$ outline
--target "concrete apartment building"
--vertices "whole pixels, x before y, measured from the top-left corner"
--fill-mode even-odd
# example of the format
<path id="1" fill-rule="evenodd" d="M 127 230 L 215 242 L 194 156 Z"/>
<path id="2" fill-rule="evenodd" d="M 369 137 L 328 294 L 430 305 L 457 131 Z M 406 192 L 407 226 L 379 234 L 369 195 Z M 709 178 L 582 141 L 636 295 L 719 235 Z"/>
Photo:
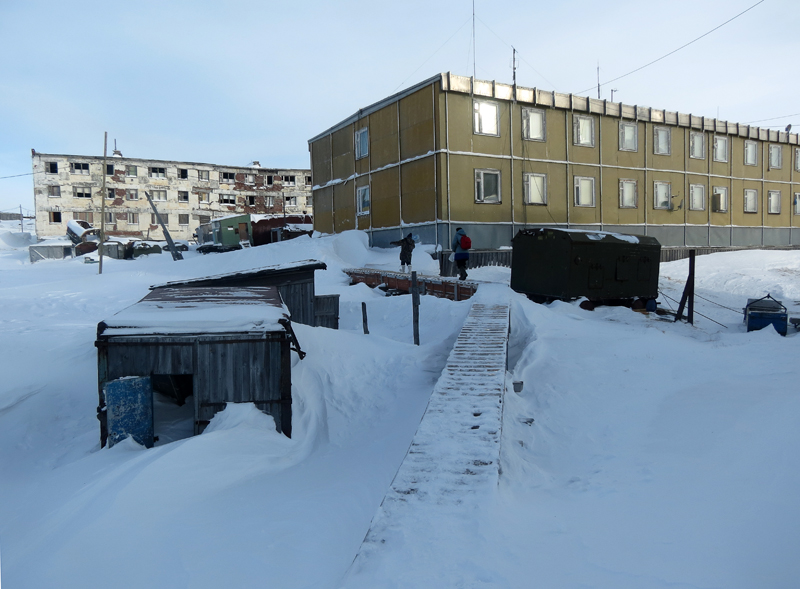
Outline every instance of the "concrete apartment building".
<path id="1" fill-rule="evenodd" d="M 797 135 L 692 115 L 486 81 L 446 73 L 438 75 L 361 110 L 310 140 L 316 230 L 333 233 L 356 228 L 369 232 L 373 245 L 384 246 L 410 230 L 447 251 L 456 227 L 464 227 L 478 250 L 506 247 L 519 228 L 553 226 L 653 235 L 666 247 L 800 246 L 800 149 Z"/>
<path id="2" fill-rule="evenodd" d="M 106 235 L 157 240 L 165 239 L 145 195 L 145 190 L 150 194 L 172 237 L 176 239 L 191 239 L 197 227 L 213 218 L 242 213 L 273 214 L 278 215 L 311 213 L 311 175 L 308 169 L 270 169 L 259 166 L 257 162 L 250 166 L 227 166 L 199 163 L 125 158 L 118 152 L 107 158 L 105 171 L 102 157 L 45 154 L 32 151 L 37 236 L 41 238 L 65 235 L 68 220 L 85 220 L 99 228 L 101 221 L 101 196 L 104 172 L 106 188 Z"/>

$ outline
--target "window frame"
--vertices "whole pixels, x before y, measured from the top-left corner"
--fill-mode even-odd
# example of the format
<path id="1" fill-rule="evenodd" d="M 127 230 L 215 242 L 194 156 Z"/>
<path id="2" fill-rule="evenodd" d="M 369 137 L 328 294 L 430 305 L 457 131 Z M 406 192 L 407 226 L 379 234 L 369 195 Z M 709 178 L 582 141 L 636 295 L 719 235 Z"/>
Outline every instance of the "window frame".
<path id="1" fill-rule="evenodd" d="M 77 175 L 90 175 L 89 163 L 74 162 L 70 162 L 70 173 Z"/>
<path id="2" fill-rule="evenodd" d="M 198 181 L 205 182 L 209 182 L 210 180 L 210 172 L 207 170 L 198 170 Z"/>
<path id="3" fill-rule="evenodd" d="M 522 136 L 523 140 L 531 141 L 546 142 L 547 133 L 546 122 L 546 113 L 543 109 L 531 108 L 522 108 L 522 122 L 521 126 L 522 130 Z M 530 114 L 535 114 L 541 117 L 541 137 L 535 137 L 531 136 Z"/>
<path id="4" fill-rule="evenodd" d="M 595 147 L 595 121 L 593 116 L 587 115 L 573 114 L 573 145 L 575 146 L 593 148 Z M 586 120 L 590 121 L 590 137 L 588 142 L 583 142 L 581 138 L 580 129 L 580 122 Z"/>
<path id="5" fill-rule="evenodd" d="M 170 223 L 169 222 L 169 213 L 159 213 L 159 215 L 164 224 L 164 226 L 169 227 Z M 150 226 L 159 226 L 158 220 L 156 217 L 155 213 L 151 213 L 151 219 Z"/>
<path id="6" fill-rule="evenodd" d="M 126 165 L 125 174 L 126 177 L 138 177 L 138 166 L 134 165 Z"/>
<path id="7" fill-rule="evenodd" d="M 109 200 L 115 200 L 116 198 L 116 189 L 114 188 L 107 188 L 106 191 L 106 199 Z"/>
<path id="8" fill-rule="evenodd" d="M 659 210 L 672 210 L 672 206 L 671 202 L 672 198 L 671 189 L 671 182 L 667 181 L 654 181 L 653 188 L 654 186 L 653 195 L 653 208 Z M 658 206 L 658 186 L 667 186 L 667 202 L 666 206 Z"/>
<path id="9" fill-rule="evenodd" d="M 638 183 L 636 179 L 632 179 L 621 178 L 619 181 L 619 208 L 624 209 L 638 209 Z M 623 185 L 632 183 L 633 187 L 633 205 L 626 205 L 623 200 L 624 194 Z"/>
<path id="10" fill-rule="evenodd" d="M 306 175 L 305 178 L 305 186 L 311 186 L 312 184 L 312 176 L 308 175 Z"/>
<path id="11" fill-rule="evenodd" d="M 197 192 L 198 196 L 198 204 L 210 204 L 210 195 L 211 195 L 210 191 L 199 191 Z"/>
<path id="12" fill-rule="evenodd" d="M 285 186 L 296 186 L 296 175 L 282 175 L 281 177 L 282 185 Z"/>
<path id="13" fill-rule="evenodd" d="M 162 167 L 148 167 L 148 177 L 153 178 L 160 179 L 164 179 L 167 177 L 166 168 Z"/>
<path id="14" fill-rule="evenodd" d="M 749 166 L 758 166 L 758 142 L 751 140 L 744 140 L 744 165 Z M 752 163 L 748 163 L 748 147 L 752 147 L 754 158 Z"/>
<path id="15" fill-rule="evenodd" d="M 154 189 L 149 192 L 151 192 L 151 198 L 153 202 L 166 202 L 168 197 L 167 189 Z M 163 195 L 163 199 L 159 196 Z M 157 193 L 159 197 L 157 198 Z"/>
<path id="16" fill-rule="evenodd" d="M 89 186 L 82 186 L 78 185 L 73 187 L 73 198 L 89 199 L 90 201 L 92 198 L 92 188 Z M 79 197 L 79 194 L 84 195 Z"/>
<path id="17" fill-rule="evenodd" d="M 794 215 L 800 215 L 800 192 L 796 192 L 795 194 L 794 192 Z"/>
<path id="18" fill-rule="evenodd" d="M 138 226 L 139 224 L 139 213 L 137 212 L 128 212 L 127 215 L 126 223 L 129 225 L 134 225 Z"/>
<path id="19" fill-rule="evenodd" d="M 220 183 L 225 184 L 234 184 L 236 180 L 235 181 L 236 172 L 229 172 L 221 171 L 220 174 Z"/>
<path id="20" fill-rule="evenodd" d="M 58 174 L 58 162 L 51 162 L 47 161 L 49 162 L 45 162 L 45 173 L 48 174 Z"/>
<path id="21" fill-rule="evenodd" d="M 795 170 L 796 171 L 800 171 L 800 147 L 796 147 L 794 150 L 795 154 L 794 162 Z"/>
<path id="22" fill-rule="evenodd" d="M 778 144 L 770 144 L 768 148 L 768 154 L 769 164 L 768 169 L 772 170 L 775 169 L 782 169 L 782 147 Z M 775 166 L 773 163 L 773 154 L 777 153 L 777 163 Z"/>
<path id="23" fill-rule="evenodd" d="M 371 208 L 371 198 L 370 185 L 356 187 L 356 202 L 357 216 L 366 216 L 370 214 Z M 364 195 L 366 195 L 366 208 L 364 208 Z"/>
<path id="24" fill-rule="evenodd" d="M 690 159 L 705 160 L 705 133 L 698 131 L 690 131 L 690 136 L 689 155 Z M 700 155 L 694 155 L 694 149 L 698 136 L 700 139 Z"/>
<path id="25" fill-rule="evenodd" d="M 178 216 L 178 225 L 181 226 L 188 226 L 190 223 L 189 214 L 187 213 L 179 213 Z M 185 217 L 186 223 L 182 222 L 183 217 L 184 219 Z"/>
<path id="26" fill-rule="evenodd" d="M 781 215 L 782 203 L 782 192 L 779 190 L 768 190 L 767 199 L 767 214 L 777 215 Z M 776 194 L 777 196 L 777 210 L 773 212 L 773 199 Z"/>
<path id="27" fill-rule="evenodd" d="M 188 172 L 189 170 L 185 168 L 177 168 L 177 179 L 188 179 Z"/>
<path id="28" fill-rule="evenodd" d="M 634 152 L 638 152 L 638 125 L 636 122 L 628 121 L 619 121 L 618 140 L 619 141 L 618 148 L 619 151 Z M 632 128 L 634 132 L 633 135 L 633 141 L 634 145 L 633 150 L 624 146 L 624 128 Z"/>
<path id="29" fill-rule="evenodd" d="M 658 155 L 671 156 L 671 128 L 663 125 L 653 126 L 653 154 Z M 666 132 L 667 142 L 666 151 L 662 152 L 657 150 L 659 143 L 657 140 L 657 135 L 663 132 Z"/>
<path id="30" fill-rule="evenodd" d="M 743 192 L 743 212 L 749 214 L 758 214 L 758 189 L 749 189 L 745 188 Z M 753 197 L 753 201 L 755 206 L 753 210 L 749 210 L 747 205 L 748 201 L 748 193 L 751 193 Z"/>
<path id="31" fill-rule="evenodd" d="M 476 204 L 502 204 L 502 189 L 501 184 L 502 178 L 500 170 L 496 169 L 482 169 L 478 168 L 474 170 L 474 196 Z M 485 181 L 484 179 L 486 175 L 497 175 L 497 193 L 496 200 L 486 200 L 485 195 Z M 479 192 L 479 186 L 480 188 L 480 195 Z"/>
<path id="32" fill-rule="evenodd" d="M 588 208 L 592 208 L 596 207 L 596 180 L 594 177 L 578 176 L 573 176 L 573 202 L 575 207 Z M 580 197 L 580 183 L 585 180 L 590 180 L 592 188 L 591 191 L 591 204 L 581 204 L 577 201 Z"/>
<path id="33" fill-rule="evenodd" d="M 235 194 L 223 193 L 219 193 L 219 204 L 232 205 L 236 205 L 237 201 Z"/>
<path id="34" fill-rule="evenodd" d="M 523 174 L 523 190 L 524 204 L 534 206 L 545 206 L 548 204 L 547 199 L 547 175 L 542 173 L 535 173 L 532 172 Z M 541 202 L 532 202 L 531 181 L 532 178 L 542 178 L 542 186 L 543 188 L 541 192 L 542 198 Z"/>
<path id="35" fill-rule="evenodd" d="M 189 191 L 177 191 L 177 201 L 179 202 L 188 203 L 189 201 Z"/>
<path id="36" fill-rule="evenodd" d="M 49 224 L 59 224 L 59 225 L 63 223 L 62 215 L 62 211 L 50 211 L 48 214 Z M 57 216 L 57 221 L 56 219 Z"/>
<path id="37" fill-rule="evenodd" d="M 248 195 L 246 196 L 247 200 L 247 206 L 254 207 L 256 204 L 256 196 L 254 195 Z"/>
<path id="38" fill-rule="evenodd" d="M 500 118 L 499 105 L 497 102 L 486 100 L 473 99 L 473 134 L 498 137 L 500 136 Z M 482 125 L 483 117 L 479 107 L 484 104 L 492 106 L 495 111 L 495 128 L 496 132 L 492 133 L 483 131 L 483 123 Z"/>
<path id="39" fill-rule="evenodd" d="M 716 162 L 728 163 L 729 159 L 729 142 L 727 136 L 719 135 L 714 135 L 712 150 L 712 160 Z M 724 159 L 719 159 L 717 156 L 717 141 L 724 142 L 725 148 L 725 152 Z"/>
<path id="40" fill-rule="evenodd" d="M 365 158 L 369 156 L 369 138 L 368 127 L 364 127 L 354 132 L 354 147 L 355 159 L 357 160 Z"/>
<path id="41" fill-rule="evenodd" d="M 48 185 L 48 192 L 47 194 L 48 198 L 61 198 L 61 185 Z"/>
<path id="42" fill-rule="evenodd" d="M 130 201 L 137 201 L 139 200 L 138 189 L 126 189 L 125 192 L 125 200 Z M 131 195 L 135 196 L 132 199 Z"/>
<path id="43" fill-rule="evenodd" d="M 728 187 L 722 186 L 712 186 L 712 212 L 721 213 L 727 213 L 729 209 L 729 192 Z M 718 194 L 724 194 L 724 209 L 721 205 L 715 209 L 714 204 L 714 197 Z M 720 202 L 722 199 L 720 197 Z"/>
<path id="44" fill-rule="evenodd" d="M 705 198 L 705 184 L 690 184 L 689 189 L 688 210 L 697 211 L 705 211 L 706 207 Z M 695 191 L 700 190 L 700 201 L 701 206 L 699 207 L 694 206 Z"/>

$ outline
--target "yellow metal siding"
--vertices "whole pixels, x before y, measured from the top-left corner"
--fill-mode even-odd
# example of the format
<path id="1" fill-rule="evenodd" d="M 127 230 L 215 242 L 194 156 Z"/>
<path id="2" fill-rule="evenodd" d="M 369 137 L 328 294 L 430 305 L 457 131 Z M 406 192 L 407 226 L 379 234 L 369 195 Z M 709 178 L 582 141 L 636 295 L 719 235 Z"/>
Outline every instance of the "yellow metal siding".
<path id="1" fill-rule="evenodd" d="M 599 146 L 601 139 L 599 134 L 600 132 L 599 117 L 595 115 L 591 115 L 587 113 L 570 113 L 563 111 L 567 116 L 566 121 L 569 133 L 569 149 L 570 161 L 578 163 L 590 163 L 599 164 L 600 150 Z M 591 118 L 593 122 L 593 147 L 575 144 L 575 138 L 574 127 L 576 115 Z M 616 136 L 613 137 L 616 144 Z"/>
<path id="2" fill-rule="evenodd" d="M 566 172 L 566 165 L 554 163 L 524 161 L 526 162 L 515 162 L 515 222 L 521 224 L 540 224 L 567 223 Z M 525 204 L 523 182 L 525 173 L 545 174 L 546 178 L 546 205 Z"/>
<path id="3" fill-rule="evenodd" d="M 333 204 L 334 202 L 334 212 L 335 232 L 339 233 L 343 231 L 355 229 L 356 225 L 355 192 L 355 186 L 352 181 L 341 184 L 338 184 L 333 187 L 334 191 Z"/>
<path id="4" fill-rule="evenodd" d="M 354 125 L 349 125 L 332 134 L 331 142 L 332 148 L 333 170 L 333 179 L 342 179 L 350 177 L 354 172 Z"/>
<path id="5" fill-rule="evenodd" d="M 629 170 L 608 168 L 603 170 L 602 191 L 603 222 L 607 224 L 644 224 L 644 204 L 643 200 L 644 172 L 640 170 Z M 632 180 L 636 182 L 636 208 L 620 208 L 620 180 Z"/>
<path id="6" fill-rule="evenodd" d="M 685 170 L 684 164 L 686 155 L 685 151 L 686 145 L 684 139 L 684 129 L 670 125 L 647 123 L 646 126 L 648 159 L 654 169 L 667 170 Z M 655 154 L 654 133 L 655 127 L 670 129 L 670 155 Z"/>
<path id="7" fill-rule="evenodd" d="M 401 171 L 402 179 L 402 217 L 404 223 L 417 223 L 435 221 L 435 183 L 434 179 L 435 159 L 431 156 L 402 165 Z"/>
<path id="8" fill-rule="evenodd" d="M 391 227 L 400 225 L 399 179 L 399 167 L 393 167 L 372 174 L 372 223 L 374 228 Z"/>
<path id="9" fill-rule="evenodd" d="M 326 136 L 311 145 L 311 165 L 313 182 L 317 185 L 323 185 L 331 180 L 331 159 L 330 138 Z"/>
<path id="10" fill-rule="evenodd" d="M 386 106 L 369 116 L 370 150 L 370 158 L 372 169 L 380 168 L 399 161 L 398 125 L 397 114 L 397 103 Z"/>
<path id="11" fill-rule="evenodd" d="M 474 221 L 489 222 L 511 222 L 511 171 L 510 160 L 497 158 L 480 157 L 461 155 L 451 155 L 450 181 L 451 185 L 451 217 L 453 221 L 460 222 Z M 475 203 L 475 173 L 477 169 L 484 170 L 498 170 L 500 174 L 500 203 Z"/>
<path id="12" fill-rule="evenodd" d="M 400 113 L 400 131 L 401 159 L 404 160 L 422 155 L 434 150 L 434 117 L 432 87 L 427 87 L 401 99 L 399 103 Z"/>
<path id="13" fill-rule="evenodd" d="M 570 223 L 575 224 L 591 224 L 600 223 L 600 192 L 601 185 L 599 177 L 599 169 L 593 166 L 577 165 L 570 165 L 570 172 L 571 179 L 569 189 Z M 576 177 L 595 178 L 595 205 L 592 207 L 575 205 L 575 192 L 574 185 Z"/>
<path id="14" fill-rule="evenodd" d="M 314 229 L 323 233 L 334 233 L 333 218 L 333 187 L 326 188 L 313 191 L 314 214 L 313 217 L 314 225 Z"/>

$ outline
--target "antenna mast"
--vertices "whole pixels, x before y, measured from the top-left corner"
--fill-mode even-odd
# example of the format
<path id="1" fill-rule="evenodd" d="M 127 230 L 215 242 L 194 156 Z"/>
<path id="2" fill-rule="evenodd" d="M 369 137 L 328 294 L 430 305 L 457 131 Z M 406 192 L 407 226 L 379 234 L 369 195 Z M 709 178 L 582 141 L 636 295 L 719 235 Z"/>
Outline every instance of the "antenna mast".
<path id="1" fill-rule="evenodd" d="M 600 80 L 599 69 L 600 71 L 599 65 L 599 61 L 598 59 L 597 66 L 597 95 L 598 101 L 601 97 Z"/>
<path id="2" fill-rule="evenodd" d="M 476 78 L 476 48 L 475 25 L 475 1 L 473 0 L 472 3 L 472 26 L 473 48 L 473 78 Z"/>
<path id="3" fill-rule="evenodd" d="M 512 69 L 513 73 L 512 76 L 514 89 L 516 90 L 516 50 L 514 46 L 512 46 Z M 516 97 L 516 92 L 515 94 L 515 99 Z"/>

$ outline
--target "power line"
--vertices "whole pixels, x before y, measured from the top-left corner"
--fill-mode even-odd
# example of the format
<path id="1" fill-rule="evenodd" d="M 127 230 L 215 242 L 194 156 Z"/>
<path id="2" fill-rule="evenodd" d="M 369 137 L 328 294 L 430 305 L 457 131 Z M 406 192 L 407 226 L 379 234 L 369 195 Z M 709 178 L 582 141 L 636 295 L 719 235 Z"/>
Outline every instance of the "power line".
<path id="1" fill-rule="evenodd" d="M 33 172 L 30 173 L 14 175 L 10 176 L 0 177 L 0 179 L 5 179 L 19 177 L 31 175 L 33 175 Z"/>
<path id="2" fill-rule="evenodd" d="M 744 124 L 749 124 L 775 120 L 792 117 L 796 116 L 800 116 L 800 113 L 793 113 L 793 114 L 776 117 L 768 118 L 754 121 L 750 121 Z"/>
<path id="3" fill-rule="evenodd" d="M 616 78 L 603 82 L 601 86 L 611 83 L 626 77 L 660 61 L 703 38 L 736 19 L 765 1 L 766 0 L 760 0 L 745 10 L 702 35 L 668 53 L 644 65 Z M 579 92 L 576 94 L 582 94 L 592 89 L 596 86 L 595 85 Z"/>

